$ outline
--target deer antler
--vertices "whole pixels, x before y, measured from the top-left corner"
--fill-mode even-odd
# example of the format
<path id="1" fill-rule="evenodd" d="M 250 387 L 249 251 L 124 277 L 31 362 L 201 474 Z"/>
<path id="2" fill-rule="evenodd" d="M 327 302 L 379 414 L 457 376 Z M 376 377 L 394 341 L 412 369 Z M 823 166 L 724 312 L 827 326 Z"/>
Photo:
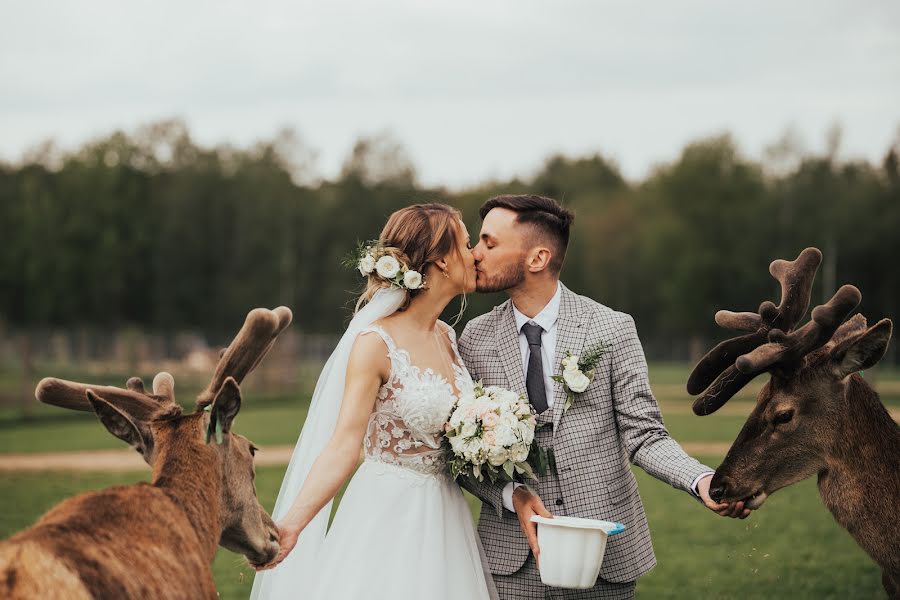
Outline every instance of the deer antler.
<path id="1" fill-rule="evenodd" d="M 688 380 L 687 391 L 692 395 L 701 394 L 692 405 L 696 415 L 709 415 L 722 406 L 738 391 L 758 374 L 777 366 L 792 367 L 808 353 L 825 344 L 848 315 L 858 304 L 862 296 L 854 286 L 843 286 L 827 304 L 813 309 L 813 320 L 797 330 L 792 332 L 808 309 L 812 285 L 823 255 L 817 248 L 806 248 L 795 261 L 775 260 L 769 265 L 770 274 L 781 283 L 781 302 L 777 307 L 770 301 L 762 302 L 757 313 L 747 312 L 737 313 L 724 310 L 716 313 L 715 320 L 719 326 L 751 333 L 721 342 L 698 362 Z"/>
<path id="2" fill-rule="evenodd" d="M 770 330 L 768 336 L 769 342 L 738 358 L 735 365 L 740 372 L 751 377 L 763 372 L 777 365 L 789 368 L 801 361 L 804 356 L 826 344 L 832 337 L 850 313 L 861 302 L 861 292 L 853 285 L 843 285 L 826 304 L 816 307 L 812 312 L 812 320 L 796 331 L 786 333 L 779 329 Z"/>
<path id="3" fill-rule="evenodd" d="M 43 378 L 35 389 L 35 398 L 44 403 L 68 409 L 91 412 L 93 410 L 86 394 L 88 390 L 126 412 L 132 417 L 139 420 L 146 420 L 166 406 L 176 407 L 174 397 L 174 380 L 169 373 L 161 372 L 153 379 L 153 393 L 145 393 L 143 381 L 138 377 L 131 377 L 126 384 L 127 389 L 110 386 L 91 385 L 54 378 Z"/>
<path id="4" fill-rule="evenodd" d="M 234 339 L 221 356 L 212 379 L 207 387 L 197 398 L 197 409 L 202 409 L 212 402 L 227 377 L 233 377 L 238 384 L 254 369 L 271 348 L 278 335 L 292 322 L 292 312 L 286 307 L 282 306 L 272 310 L 258 308 L 251 311 L 247 316 L 244 324 Z"/>

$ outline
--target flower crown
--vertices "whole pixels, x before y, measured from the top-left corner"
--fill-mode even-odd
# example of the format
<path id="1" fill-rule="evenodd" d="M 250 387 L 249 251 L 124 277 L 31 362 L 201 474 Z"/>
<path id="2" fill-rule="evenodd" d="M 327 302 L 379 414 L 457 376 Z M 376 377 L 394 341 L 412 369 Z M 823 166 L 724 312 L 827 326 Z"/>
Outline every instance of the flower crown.
<path id="1" fill-rule="evenodd" d="M 425 288 L 425 278 L 421 273 L 402 263 L 388 251 L 393 248 L 382 246 L 376 240 L 358 244 L 357 249 L 345 263 L 349 266 L 357 268 L 361 275 L 365 277 L 374 275 L 390 283 L 392 287 L 396 287 L 410 291 Z"/>

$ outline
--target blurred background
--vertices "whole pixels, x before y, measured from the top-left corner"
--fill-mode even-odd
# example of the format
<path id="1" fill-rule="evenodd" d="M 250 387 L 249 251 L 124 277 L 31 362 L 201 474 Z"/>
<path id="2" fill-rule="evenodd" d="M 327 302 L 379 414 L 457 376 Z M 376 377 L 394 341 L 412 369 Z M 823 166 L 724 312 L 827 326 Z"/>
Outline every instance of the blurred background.
<path id="1" fill-rule="evenodd" d="M 60 499 L 84 489 L 148 477 L 139 463 L 100 468 L 96 452 L 121 447 L 92 417 L 36 405 L 33 387 L 45 375 L 123 386 L 128 376 L 173 372 L 186 407 L 212 374 L 218 349 L 228 343 L 252 307 L 292 307 L 296 321 L 247 384 L 238 429 L 275 452 L 259 473 L 260 496 L 271 507 L 284 469 L 276 450 L 295 443 L 318 371 L 347 323 L 361 280 L 339 264 L 358 240 L 375 238 L 390 212 L 413 202 L 442 201 L 460 208 L 475 239 L 481 202 L 500 193 L 539 193 L 557 198 L 577 213 L 562 279 L 570 288 L 635 317 L 667 425 L 688 451 L 715 467 L 749 412 L 760 380 L 716 416 L 694 417 L 683 386 L 693 362 L 725 335 L 712 321 L 716 309 L 751 310 L 780 293 L 767 264 L 817 245 L 825 255 L 812 298 L 821 304 L 844 282 L 862 289 L 861 311 L 871 322 L 900 314 L 900 6 L 892 2 L 757 2 L 743 7 L 704 1 L 643 5 L 621 2 L 359 3 L 339 2 L 4 3 L 0 29 L 0 479 L 0 536 L 22 529 Z M 778 494 L 748 521 L 732 522 L 706 515 L 688 498 L 639 473 L 660 565 L 638 584 L 638 597 L 878 597 L 878 572 L 821 505 L 812 480 Z M 878 367 L 866 373 L 895 417 L 900 420 L 900 374 L 895 341 Z M 222 549 L 215 570 L 223 597 L 246 597 L 253 573 Z M 501 295 L 473 296 L 457 327 L 505 299 Z"/>

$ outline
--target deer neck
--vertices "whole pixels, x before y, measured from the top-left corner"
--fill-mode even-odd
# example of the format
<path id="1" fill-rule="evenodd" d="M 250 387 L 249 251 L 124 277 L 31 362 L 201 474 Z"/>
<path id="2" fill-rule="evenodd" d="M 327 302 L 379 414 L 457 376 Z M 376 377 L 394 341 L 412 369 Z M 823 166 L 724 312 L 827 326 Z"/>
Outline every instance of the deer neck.
<path id="1" fill-rule="evenodd" d="M 839 433 L 832 442 L 825 461 L 826 465 L 818 477 L 819 490 L 823 501 L 839 523 L 850 530 L 855 537 L 883 522 L 883 515 L 893 512 L 891 504 L 900 492 L 900 478 L 895 467 L 900 461 L 900 428 L 893 420 L 873 389 L 858 375 L 853 375 L 846 384 L 843 399 L 844 404 L 837 413 L 841 420 L 837 428 Z"/>
<path id="2" fill-rule="evenodd" d="M 223 474 L 221 462 L 215 450 L 200 442 L 176 448 L 161 448 L 155 462 L 152 484 L 165 492 L 182 510 L 194 529 L 207 561 L 211 563 L 215 556 L 222 529 L 222 519 L 220 513 Z"/>
<path id="3" fill-rule="evenodd" d="M 840 420 L 836 429 L 838 433 L 832 441 L 827 461 L 829 469 L 852 470 L 861 474 L 872 472 L 872 466 L 884 463 L 896 465 L 897 453 L 900 449 L 900 429 L 880 400 L 877 394 L 860 375 L 854 374 L 849 377 L 845 385 L 840 407 L 835 418 Z"/>

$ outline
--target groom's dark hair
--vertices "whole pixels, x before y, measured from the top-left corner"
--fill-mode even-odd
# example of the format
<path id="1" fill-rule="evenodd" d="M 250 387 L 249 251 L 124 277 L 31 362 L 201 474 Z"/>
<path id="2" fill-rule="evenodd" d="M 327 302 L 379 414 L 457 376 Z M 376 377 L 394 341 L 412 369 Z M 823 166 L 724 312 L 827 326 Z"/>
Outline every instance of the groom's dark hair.
<path id="1" fill-rule="evenodd" d="M 549 267 L 553 273 L 558 274 L 562 267 L 568 245 L 571 225 L 575 217 L 574 212 L 560 204 L 552 198 L 536 195 L 502 195 L 490 199 L 481 206 L 479 213 L 482 220 L 493 208 L 504 208 L 517 213 L 516 223 L 530 225 L 533 235 L 554 246 Z"/>

